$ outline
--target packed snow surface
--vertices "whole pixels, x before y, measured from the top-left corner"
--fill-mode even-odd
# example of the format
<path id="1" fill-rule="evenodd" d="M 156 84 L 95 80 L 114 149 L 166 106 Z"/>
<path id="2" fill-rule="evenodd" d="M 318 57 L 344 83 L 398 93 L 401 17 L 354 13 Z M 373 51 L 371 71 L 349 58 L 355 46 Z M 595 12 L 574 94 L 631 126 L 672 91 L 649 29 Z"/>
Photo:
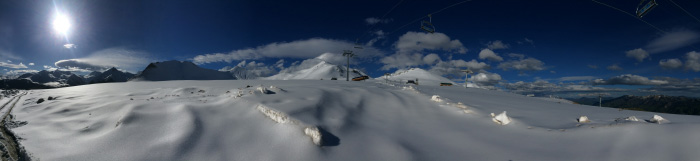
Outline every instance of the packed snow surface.
<path id="1" fill-rule="evenodd" d="M 47 160 L 697 160 L 700 156 L 697 151 L 700 147 L 700 117 L 624 110 L 554 102 L 505 92 L 459 87 L 388 84 L 381 80 L 357 82 L 321 80 L 221 80 L 217 81 L 186 81 L 109 83 L 30 91 L 12 111 L 15 120 L 29 123 L 11 130 L 19 137 L 20 143 L 34 159 Z M 495 124 L 492 120 L 499 113 L 512 122 L 506 125 Z M 589 122 L 584 124 L 577 122 L 580 116 L 587 116 Z M 37 99 L 57 97 L 37 104 Z M 657 124 L 661 117 L 672 122 Z M 439 95 L 440 102 L 431 100 L 433 95 Z M 628 121 L 637 117 L 640 121 Z"/>

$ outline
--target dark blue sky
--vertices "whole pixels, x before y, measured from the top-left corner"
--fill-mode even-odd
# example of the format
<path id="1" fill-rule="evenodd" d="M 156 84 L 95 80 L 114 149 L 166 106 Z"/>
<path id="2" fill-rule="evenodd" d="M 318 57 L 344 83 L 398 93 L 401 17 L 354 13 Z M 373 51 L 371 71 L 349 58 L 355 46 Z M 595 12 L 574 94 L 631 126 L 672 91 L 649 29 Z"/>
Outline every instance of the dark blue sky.
<path id="1" fill-rule="evenodd" d="M 175 59 L 194 61 L 204 67 L 214 69 L 254 61 L 271 66 L 281 59 L 285 60 L 284 67 L 290 66 L 293 62 L 312 58 L 325 53 L 339 54 L 357 41 L 365 46 L 355 66 L 376 77 L 400 68 L 418 67 L 452 77 L 464 76 L 443 69 L 474 68 L 473 64 L 484 63 L 487 67 L 478 70 L 485 76 L 481 83 L 502 89 L 541 92 L 543 87 L 554 86 L 561 92 L 612 93 L 616 89 L 629 93 L 643 91 L 650 93 L 672 89 L 670 95 L 674 92 L 694 92 L 700 89 L 699 67 L 694 56 L 699 53 L 700 21 L 691 16 L 700 16 L 700 0 L 658 0 L 659 5 L 643 18 L 648 24 L 624 13 L 589 0 L 551 1 L 477 0 L 465 2 L 432 15 L 437 34 L 427 34 L 419 29 L 421 17 L 462 1 L 458 0 L 432 1 L 399 0 L 381 1 L 112 1 L 57 1 L 0 1 L 0 62 L 5 74 L 13 74 L 54 68 L 77 71 L 94 70 L 91 66 L 115 66 L 133 72 L 140 70 L 149 62 Z M 57 10 L 70 18 L 72 27 L 66 39 L 52 29 L 52 22 Z M 599 1 L 633 14 L 640 1 L 632 0 L 599 0 Z M 480 53 L 495 42 L 501 42 L 501 47 L 492 46 L 490 50 L 503 60 L 480 58 Z M 439 61 L 426 61 L 426 57 L 434 53 L 439 57 Z M 402 40 L 420 43 L 413 46 L 400 46 Z M 589 85 L 584 89 L 572 89 L 579 84 Z M 75 48 L 63 48 L 66 43 L 75 44 Z M 374 24 L 367 22 L 370 17 L 380 21 Z M 459 48 L 467 48 L 466 53 L 458 52 Z M 447 48 L 444 42 L 453 44 Z M 674 2 L 687 11 L 682 11 Z M 472 60 L 473 65 L 464 65 Z M 437 41 L 445 37 L 448 41 Z M 638 89 L 631 92 L 625 89 Z"/>

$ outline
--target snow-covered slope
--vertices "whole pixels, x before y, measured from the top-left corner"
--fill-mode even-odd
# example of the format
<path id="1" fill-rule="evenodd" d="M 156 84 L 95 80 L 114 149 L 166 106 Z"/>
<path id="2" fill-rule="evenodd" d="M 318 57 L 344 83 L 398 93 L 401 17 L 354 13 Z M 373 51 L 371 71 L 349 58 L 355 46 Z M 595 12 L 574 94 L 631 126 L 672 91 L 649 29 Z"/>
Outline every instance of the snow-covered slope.
<path id="1" fill-rule="evenodd" d="M 273 80 L 282 80 L 305 79 L 309 79 L 316 80 L 323 79 L 328 80 L 332 78 L 337 78 L 338 80 L 345 79 L 346 71 L 346 67 L 329 63 L 326 61 L 317 58 L 315 59 L 309 59 L 302 62 L 301 64 L 287 68 L 281 71 L 277 74 L 264 79 Z M 350 79 L 355 77 L 367 75 L 362 72 L 358 70 L 351 68 L 350 75 Z"/>
<path id="2" fill-rule="evenodd" d="M 429 72 L 419 68 L 413 68 L 409 69 L 404 69 L 398 70 L 392 74 L 387 77 L 383 76 L 375 79 L 383 81 L 386 77 L 390 80 L 405 83 L 409 80 L 414 80 L 418 79 L 419 86 L 420 85 L 438 86 L 442 83 L 451 83 L 457 85 L 456 83 L 448 79 L 438 75 Z"/>
<path id="3" fill-rule="evenodd" d="M 10 129 L 20 138 L 19 142 L 31 156 L 41 160 L 697 160 L 700 156 L 700 136 L 696 135 L 700 128 L 700 116 L 664 114 L 560 103 L 498 91 L 468 88 L 447 88 L 435 86 L 389 86 L 377 80 L 362 82 L 307 80 L 222 80 L 218 81 L 199 81 L 137 82 L 99 84 L 44 90 L 34 90 L 22 98 L 12 112 L 14 121 L 27 121 L 26 125 Z M 37 104 L 37 99 L 50 97 L 58 98 Z M 669 121 L 654 121 L 653 115 L 658 115 Z M 588 122 L 576 122 L 582 116 L 587 116 Z"/>
<path id="4" fill-rule="evenodd" d="M 236 79 L 228 73 L 209 69 L 202 68 L 198 66 L 191 62 L 185 61 L 179 61 L 171 60 L 173 61 L 158 62 L 149 64 L 142 72 L 133 77 L 130 81 L 154 81 L 177 80 L 221 80 Z"/>

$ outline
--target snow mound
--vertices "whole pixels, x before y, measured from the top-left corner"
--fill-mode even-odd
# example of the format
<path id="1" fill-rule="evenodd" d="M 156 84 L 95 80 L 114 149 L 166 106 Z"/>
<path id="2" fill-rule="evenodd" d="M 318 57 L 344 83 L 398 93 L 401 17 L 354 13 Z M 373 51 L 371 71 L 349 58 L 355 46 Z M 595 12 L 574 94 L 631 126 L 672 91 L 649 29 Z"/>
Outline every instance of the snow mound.
<path id="1" fill-rule="evenodd" d="M 258 105 L 257 108 L 262 114 L 266 116 L 270 119 L 278 123 L 283 123 L 281 124 L 288 123 L 292 123 L 296 124 L 297 123 L 296 121 L 289 118 L 288 115 L 282 112 L 272 109 L 269 108 L 263 105 Z"/>
<path id="2" fill-rule="evenodd" d="M 511 118 L 507 116 L 506 111 L 503 111 L 503 112 L 497 115 L 496 115 L 493 113 L 491 113 L 492 118 L 493 122 L 497 123 L 501 125 L 506 125 L 510 123 L 511 122 Z"/>
<path id="3" fill-rule="evenodd" d="M 670 123 L 670 121 L 658 115 L 654 115 L 650 120 L 647 121 L 651 123 L 663 124 Z"/>
<path id="4" fill-rule="evenodd" d="M 587 116 L 580 116 L 577 120 L 577 122 L 582 123 L 586 123 L 590 122 L 590 121 Z"/>
<path id="5" fill-rule="evenodd" d="M 308 136 L 311 137 L 312 141 L 315 145 L 321 146 L 322 144 L 322 136 L 320 132 L 318 127 L 307 127 L 304 129 L 304 133 Z"/>
<path id="6" fill-rule="evenodd" d="M 266 87 L 261 86 L 256 88 L 256 92 L 258 92 L 262 94 L 274 94 L 276 93 L 272 91 L 267 89 Z"/>
<path id="7" fill-rule="evenodd" d="M 431 98 L 432 101 L 437 102 L 442 102 L 443 101 L 440 97 L 439 95 L 433 95 Z"/>

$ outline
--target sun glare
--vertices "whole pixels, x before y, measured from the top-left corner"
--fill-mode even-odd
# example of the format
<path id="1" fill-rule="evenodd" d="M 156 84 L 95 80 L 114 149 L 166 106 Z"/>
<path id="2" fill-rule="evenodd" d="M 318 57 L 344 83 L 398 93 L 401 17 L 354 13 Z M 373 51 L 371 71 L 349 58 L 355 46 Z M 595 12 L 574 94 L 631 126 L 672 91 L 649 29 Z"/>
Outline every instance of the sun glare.
<path id="1" fill-rule="evenodd" d="M 52 24 L 55 31 L 60 34 L 64 36 L 67 36 L 69 29 L 70 31 L 71 25 L 70 20 L 66 15 L 59 13 L 54 17 L 53 23 Z"/>

